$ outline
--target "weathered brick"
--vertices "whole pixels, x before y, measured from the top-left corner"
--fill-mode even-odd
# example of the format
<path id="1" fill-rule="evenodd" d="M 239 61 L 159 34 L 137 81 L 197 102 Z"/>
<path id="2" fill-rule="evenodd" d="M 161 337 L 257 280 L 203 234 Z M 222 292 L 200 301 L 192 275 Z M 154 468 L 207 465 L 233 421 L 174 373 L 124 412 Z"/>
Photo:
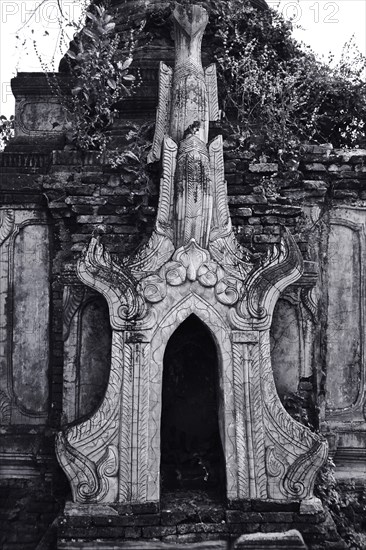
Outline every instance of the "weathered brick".
<path id="1" fill-rule="evenodd" d="M 102 224 L 104 221 L 104 216 L 80 215 L 82 216 L 77 216 L 77 222 L 81 224 Z"/>
<path id="2" fill-rule="evenodd" d="M 228 528 L 226 523 L 191 523 L 189 524 L 182 524 L 177 526 L 177 530 L 178 534 L 195 533 L 228 533 Z"/>
<path id="3" fill-rule="evenodd" d="M 125 534 L 125 538 L 128 539 L 137 539 L 141 537 L 142 536 L 142 532 L 141 527 L 126 527 Z"/>
<path id="4" fill-rule="evenodd" d="M 332 164 L 328 167 L 328 171 L 331 172 L 346 172 L 351 171 L 353 170 L 353 166 L 348 164 L 339 165 L 333 164 Z"/>
<path id="5" fill-rule="evenodd" d="M 226 519 L 228 523 L 259 523 L 263 521 L 263 518 L 261 514 L 256 512 L 237 510 L 226 510 Z"/>
<path id="6" fill-rule="evenodd" d="M 187 520 L 187 515 L 185 512 L 177 511 L 163 510 L 161 513 L 161 524 L 164 525 L 176 525 L 183 522 Z"/>
<path id="7" fill-rule="evenodd" d="M 358 193 L 354 191 L 345 189 L 343 190 L 335 190 L 334 193 L 334 198 L 343 199 L 357 199 L 358 197 Z"/>
<path id="8" fill-rule="evenodd" d="M 269 201 L 266 197 L 257 195 L 252 196 L 248 195 L 237 195 L 235 196 L 229 196 L 228 199 L 228 203 L 232 205 L 241 205 L 246 206 L 244 205 L 261 204 L 265 204 Z"/>
<path id="9" fill-rule="evenodd" d="M 294 521 L 294 513 L 292 512 L 286 512 L 279 511 L 275 512 L 262 512 L 264 522 L 275 523 L 289 523 L 293 521 Z"/>
<path id="10" fill-rule="evenodd" d="M 258 164 L 250 164 L 249 166 L 249 170 L 250 172 L 261 173 L 266 173 L 277 172 L 278 170 L 278 164 L 276 163 L 260 163 Z"/>
<path id="11" fill-rule="evenodd" d="M 171 535 L 175 535 L 177 533 L 177 529 L 176 526 L 170 526 L 164 525 L 166 526 L 147 526 L 142 528 L 142 536 L 145 538 L 159 538 L 165 536 Z"/>
<path id="12" fill-rule="evenodd" d="M 250 217 L 249 216 L 248 223 L 252 225 L 256 225 L 261 224 L 261 218 L 257 217 L 252 217 L 254 216 Z"/>
<path id="13" fill-rule="evenodd" d="M 305 167 L 306 170 L 316 172 L 325 172 L 327 169 L 325 165 L 321 163 L 312 163 L 310 164 L 306 164 Z"/>
<path id="14" fill-rule="evenodd" d="M 297 501 L 281 501 L 268 499 L 266 500 L 253 499 L 251 502 L 252 509 L 256 511 L 263 512 L 267 512 L 265 511 L 272 512 L 278 511 L 285 512 L 299 512 L 300 508 L 300 503 Z"/>
<path id="15" fill-rule="evenodd" d="M 279 237 L 271 235 L 268 235 L 261 234 L 257 235 L 253 235 L 255 236 L 253 238 L 255 243 L 262 244 L 268 244 L 275 243 L 279 242 Z"/>
<path id="16" fill-rule="evenodd" d="M 246 208 L 242 207 L 243 208 L 239 208 L 235 209 L 235 211 L 234 215 L 242 217 L 249 217 L 252 215 L 252 211 L 250 208 Z"/>
<path id="17" fill-rule="evenodd" d="M 327 184 L 325 181 L 321 180 L 303 180 L 302 184 L 303 184 L 304 189 L 311 190 L 315 190 L 327 188 Z"/>
<path id="18" fill-rule="evenodd" d="M 234 161 L 226 161 L 224 165 L 225 169 L 225 173 L 226 175 L 232 173 L 234 173 L 236 170 L 237 163 Z"/>

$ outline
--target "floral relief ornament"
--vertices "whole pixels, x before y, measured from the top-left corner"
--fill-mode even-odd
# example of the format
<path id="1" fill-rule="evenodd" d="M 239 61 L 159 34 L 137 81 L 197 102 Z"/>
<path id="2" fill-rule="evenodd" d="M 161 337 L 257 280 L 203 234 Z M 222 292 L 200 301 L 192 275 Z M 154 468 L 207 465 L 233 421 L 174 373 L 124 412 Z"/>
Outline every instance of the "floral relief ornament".
<path id="1" fill-rule="evenodd" d="M 215 294 L 217 299 L 222 303 L 226 305 L 233 305 L 239 300 L 241 283 L 233 277 L 226 276 L 224 269 L 215 261 L 211 257 L 209 252 L 199 246 L 193 237 L 188 244 L 179 248 L 173 255 L 171 260 L 166 265 L 162 267 L 158 273 L 150 275 L 141 281 L 140 285 L 143 294 L 146 300 L 151 303 L 156 303 L 163 300 L 166 296 L 167 292 L 167 285 L 172 286 L 178 286 L 182 285 L 188 281 L 191 282 L 197 281 L 203 286 L 208 288 L 215 287 Z"/>

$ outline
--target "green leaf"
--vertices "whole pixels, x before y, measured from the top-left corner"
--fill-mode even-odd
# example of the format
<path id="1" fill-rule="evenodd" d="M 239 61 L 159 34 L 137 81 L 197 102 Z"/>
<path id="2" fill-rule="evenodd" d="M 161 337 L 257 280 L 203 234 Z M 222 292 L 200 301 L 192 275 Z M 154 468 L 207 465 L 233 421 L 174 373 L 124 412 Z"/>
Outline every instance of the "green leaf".
<path id="1" fill-rule="evenodd" d="M 93 40 L 97 40 L 98 38 L 98 36 L 92 31 L 88 28 L 84 28 L 82 32 L 86 35 L 93 39 Z"/>
<path id="2" fill-rule="evenodd" d="M 73 51 L 69 49 L 66 53 L 66 55 L 70 57 L 72 59 L 76 60 L 77 56 L 74 51 Z"/>
<path id="3" fill-rule="evenodd" d="M 101 7 L 95 4 L 95 9 L 97 10 L 99 17 L 103 17 L 104 12 L 105 10 Z"/>
<path id="4" fill-rule="evenodd" d="M 126 75 L 125 74 L 122 78 L 127 81 L 133 81 L 135 80 L 135 76 L 130 74 Z"/>
<path id="5" fill-rule="evenodd" d="M 130 67 L 131 63 L 132 63 L 133 59 L 134 58 L 130 57 L 124 61 L 121 67 L 121 70 L 125 70 L 126 69 L 129 67 Z"/>
<path id="6" fill-rule="evenodd" d="M 139 162 L 139 158 L 131 151 L 127 151 L 124 153 L 126 157 L 130 158 L 138 162 Z"/>
<path id="7" fill-rule="evenodd" d="M 115 27 L 115 23 L 113 22 L 111 22 L 104 25 L 104 31 L 108 33 L 112 31 Z"/>
<path id="8" fill-rule="evenodd" d="M 111 89 L 112 88 L 114 90 L 116 89 L 117 85 L 115 80 L 110 78 L 106 80 L 108 81 L 107 82 Z"/>
<path id="9" fill-rule="evenodd" d="M 93 14 L 90 12 L 86 12 L 86 17 L 90 19 L 90 20 L 96 24 L 98 20 L 97 19 L 94 14 Z"/>

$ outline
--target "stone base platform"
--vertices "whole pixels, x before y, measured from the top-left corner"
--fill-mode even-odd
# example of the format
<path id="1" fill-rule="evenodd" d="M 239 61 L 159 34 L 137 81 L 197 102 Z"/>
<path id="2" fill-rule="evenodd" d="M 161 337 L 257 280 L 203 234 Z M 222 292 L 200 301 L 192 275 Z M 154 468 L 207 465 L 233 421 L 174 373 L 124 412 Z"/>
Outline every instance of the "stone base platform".
<path id="1" fill-rule="evenodd" d="M 176 499 L 172 498 L 162 502 L 161 508 L 155 503 L 128 505 L 85 505 L 68 502 L 59 521 L 57 550 L 95 549 L 134 550 L 151 550 L 176 548 L 177 543 L 191 549 L 218 550 L 228 550 L 235 547 L 235 542 L 242 534 L 259 533 L 279 533 L 295 529 L 300 532 L 309 550 L 341 550 L 345 547 L 339 536 L 331 519 L 317 502 L 304 504 L 296 501 L 292 502 L 251 500 L 230 502 L 225 505 L 214 501 L 191 499 Z"/>

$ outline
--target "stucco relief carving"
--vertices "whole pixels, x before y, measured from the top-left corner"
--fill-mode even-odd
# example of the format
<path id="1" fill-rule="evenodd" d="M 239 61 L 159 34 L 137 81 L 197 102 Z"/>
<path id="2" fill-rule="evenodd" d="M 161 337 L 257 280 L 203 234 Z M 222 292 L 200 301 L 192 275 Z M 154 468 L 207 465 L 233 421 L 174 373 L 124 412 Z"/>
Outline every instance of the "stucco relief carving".
<path id="1" fill-rule="evenodd" d="M 207 13 L 201 6 L 177 7 L 173 13 L 176 47 L 176 64 L 174 70 L 161 66 L 156 132 L 150 160 L 162 159 L 162 172 L 159 207 L 154 231 L 148 244 L 132 257 L 119 260 L 111 257 L 97 237 L 93 237 L 78 264 L 78 275 L 83 282 L 104 295 L 108 302 L 113 335 L 111 376 L 105 398 L 97 412 L 87 420 L 58 435 L 57 454 L 73 488 L 73 498 L 78 502 L 139 502 L 158 501 L 160 496 L 160 429 L 163 356 L 169 337 L 189 315 L 196 314 L 211 332 L 219 354 L 220 432 L 226 467 L 226 492 L 229 499 L 255 498 L 308 499 L 312 497 L 314 477 L 326 458 L 327 445 L 320 437 L 292 419 L 282 406 L 276 391 L 270 360 L 269 331 L 274 306 L 281 291 L 301 277 L 303 262 L 298 247 L 289 233 L 284 230 L 279 243 L 269 248 L 266 254 L 253 255 L 238 244 L 232 230 L 227 200 L 221 135 L 208 145 L 208 122 L 218 116 L 217 95 L 213 66 L 203 71 L 200 54 L 200 43 L 207 21 Z"/>

